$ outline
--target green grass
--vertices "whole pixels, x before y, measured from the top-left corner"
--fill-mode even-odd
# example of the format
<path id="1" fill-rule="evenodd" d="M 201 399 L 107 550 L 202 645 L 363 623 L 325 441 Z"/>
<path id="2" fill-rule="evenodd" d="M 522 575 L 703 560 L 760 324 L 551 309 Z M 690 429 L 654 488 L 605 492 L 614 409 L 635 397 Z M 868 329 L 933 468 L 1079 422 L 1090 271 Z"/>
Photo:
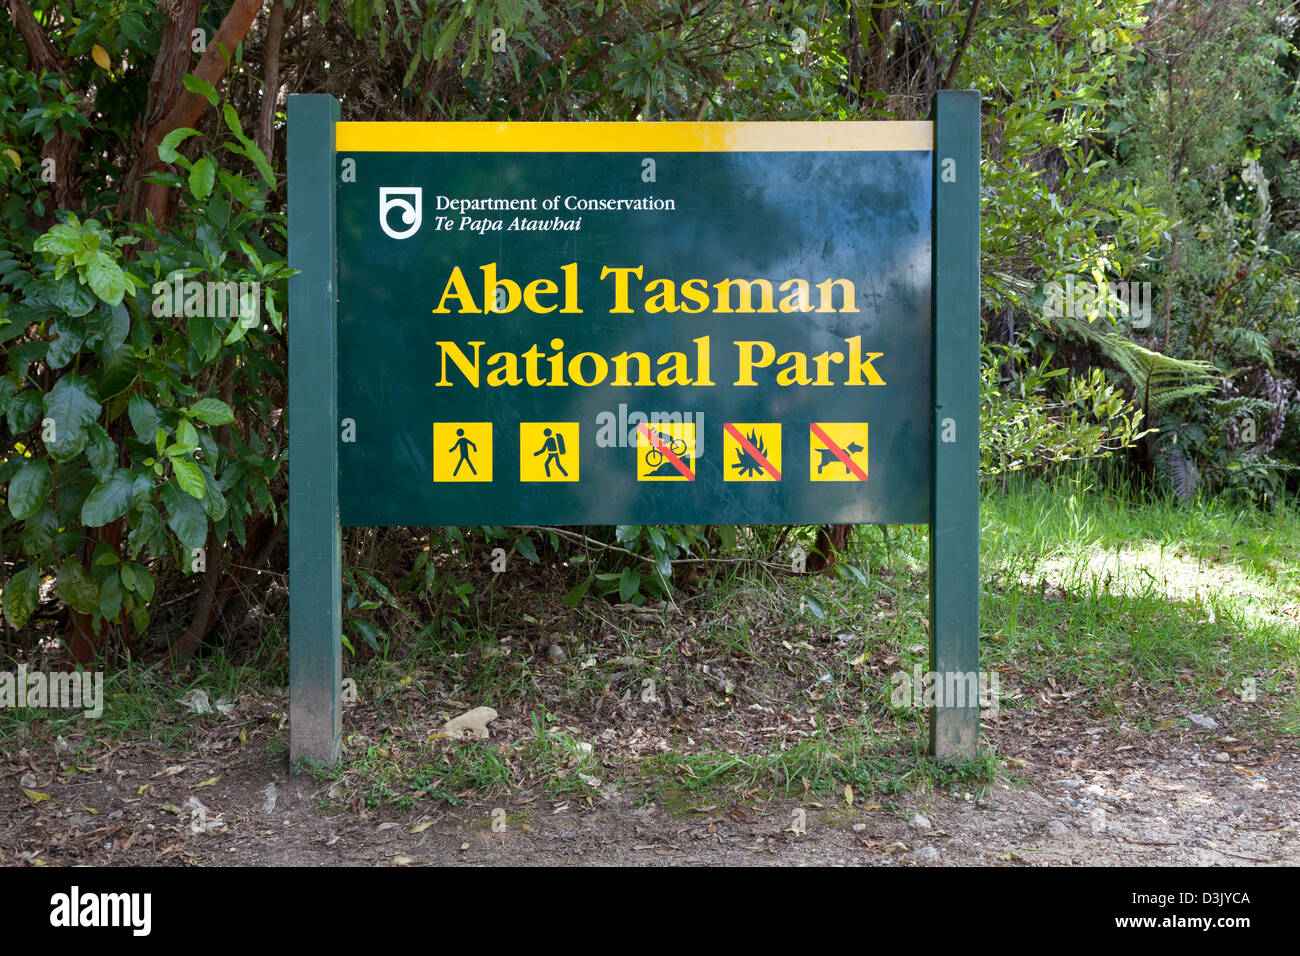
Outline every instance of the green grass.
<path id="1" fill-rule="evenodd" d="M 427 743 L 404 741 L 395 734 L 386 734 L 382 741 L 369 741 L 351 750 L 348 760 L 332 767 L 317 764 L 307 767 L 316 777 L 332 783 L 322 796 L 322 805 L 328 810 L 339 812 L 353 807 L 391 805 L 404 812 L 414 809 L 422 801 L 428 799 L 458 805 L 467 794 L 490 796 L 510 790 L 512 773 L 495 749 L 475 742 L 461 743 L 439 752 L 431 750 Z"/>
<path id="2" fill-rule="evenodd" d="M 284 675 L 262 653 L 251 661 L 236 663 L 222 649 L 175 676 L 162 662 L 145 668 L 130 660 L 103 678 L 103 714 L 97 718 L 85 718 L 80 710 L 34 709 L 0 709 L 0 747 L 28 746 L 62 736 L 78 750 L 96 748 L 100 742 L 127 740 L 166 750 L 187 750 L 197 729 L 218 727 L 225 718 L 219 713 L 197 714 L 180 701 L 197 688 L 206 692 L 211 705 L 223 700 L 237 703 L 246 691 L 274 686 L 276 677 Z M 12 669 L 17 665 L 6 663 L 0 668 Z"/>
<path id="3" fill-rule="evenodd" d="M 550 726 L 547 713 L 532 715 L 532 736 L 507 753 L 498 744 L 476 740 L 449 742 L 438 745 L 395 728 L 386 732 L 380 740 L 348 740 L 348 757 L 336 766 L 303 765 L 318 778 L 332 783 L 322 796 L 322 806 L 337 812 L 350 807 L 390 805 L 407 812 L 423 801 L 430 800 L 456 805 L 468 796 L 485 797 L 509 792 L 536 783 L 548 797 L 556 799 L 568 796 L 588 799 L 598 791 L 591 781 L 604 774 L 591 748 L 565 730 Z M 529 776 L 521 780 L 507 761 L 508 756 L 520 756 Z"/>
<path id="4" fill-rule="evenodd" d="M 727 754 L 709 750 L 693 753 L 670 752 L 653 756 L 640 763 L 648 783 L 647 796 L 670 804 L 688 794 L 713 799 L 720 788 L 745 797 L 792 797 L 807 793 L 838 794 L 847 786 L 862 794 L 892 794 L 915 789 L 970 789 L 982 794 L 990 783 L 1003 774 L 996 756 L 988 749 L 970 761 L 942 762 L 925 755 L 919 738 L 901 753 L 894 745 L 870 744 L 857 728 L 834 735 L 826 735 L 782 749 L 772 749 L 755 754 Z"/>
<path id="5" fill-rule="evenodd" d="M 1014 482 L 1005 494 L 987 495 L 983 504 L 982 567 L 987 582 L 981 606 L 984 661 L 1009 667 L 1022 685 L 1040 688 L 1050 679 L 1081 684 L 1108 716 L 1142 725 L 1143 715 L 1125 701 L 1156 689 L 1197 710 L 1240 694 L 1244 680 L 1253 678 L 1261 695 L 1275 695 L 1283 685 L 1294 689 L 1296 662 L 1300 657 L 1300 510 L 1293 504 L 1268 512 L 1222 499 L 1184 503 L 1168 499 L 1138 502 L 1122 492 L 1075 484 L 1054 490 L 1035 483 Z M 1292 689 L 1282 700 L 1278 732 L 1294 733 L 1300 725 L 1300 712 Z"/>

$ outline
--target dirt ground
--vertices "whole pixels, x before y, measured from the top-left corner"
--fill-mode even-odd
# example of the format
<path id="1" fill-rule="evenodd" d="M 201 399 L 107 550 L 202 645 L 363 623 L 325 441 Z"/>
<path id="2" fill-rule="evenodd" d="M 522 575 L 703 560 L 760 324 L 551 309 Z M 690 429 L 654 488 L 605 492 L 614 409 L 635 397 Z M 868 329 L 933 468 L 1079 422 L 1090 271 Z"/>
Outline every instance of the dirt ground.
<path id="1" fill-rule="evenodd" d="M 891 642 L 809 625 L 787 611 L 791 602 L 748 597 L 741 608 L 661 613 L 621 605 L 584 619 L 556 604 L 461 658 L 458 671 L 412 672 L 396 661 L 378 687 L 390 696 L 347 704 L 343 723 L 348 772 L 340 780 L 290 773 L 285 692 L 250 690 L 200 716 L 179 701 L 164 705 L 151 735 L 178 730 L 184 748 L 94 738 L 95 727 L 70 742 L 35 725 L 0 752 L 0 865 L 721 865 L 1300 865 L 1300 761 L 1293 737 L 1267 728 L 1296 690 L 1288 681 L 1257 706 L 1224 692 L 1197 715 L 1168 687 L 1136 685 L 1120 719 L 1110 719 L 1089 684 L 1019 687 L 1011 669 L 1003 689 L 1010 704 L 982 723 L 982 744 L 991 748 L 999 767 L 990 784 L 932 786 L 924 775 L 891 793 L 856 793 L 778 788 L 773 778 L 697 789 L 687 762 L 654 776 L 640 771 L 661 754 L 786 754 L 821 737 L 842 741 L 863 730 L 892 750 L 893 775 L 911 766 L 897 722 L 878 708 L 856 716 L 846 711 L 905 663 Z M 493 797 L 469 784 L 398 810 L 389 797 L 370 806 L 378 759 L 429 766 L 442 722 L 469 707 L 460 681 L 504 661 L 525 677 L 567 739 L 591 748 L 585 765 L 557 769 L 589 781 L 568 793 L 554 785 L 557 767 L 528 753 L 538 736 L 535 714 L 502 710 L 487 739 L 457 746 L 493 748 L 513 786 Z M 740 651 L 712 636 L 743 618 L 754 638 Z M 905 613 L 881 597 L 876 616 Z M 412 797 L 409 778 L 394 777 L 394 787 Z M 658 689 L 652 703 L 639 690 L 648 683 Z"/>
<path id="2" fill-rule="evenodd" d="M 1270 754 L 1203 731 L 1169 731 L 1138 744 L 1083 725 L 1069 727 L 1032 713 L 1015 719 L 1002 718 L 985 731 L 1014 776 L 977 794 L 926 790 L 881 798 L 827 799 L 812 793 L 800 800 L 740 800 L 665 808 L 610 785 L 594 801 L 552 799 L 528 790 L 484 802 L 470 795 L 460 806 L 422 805 L 407 814 L 387 808 L 326 812 L 328 781 L 290 773 L 286 756 L 270 757 L 264 746 L 209 746 L 178 762 L 141 746 L 116 747 L 80 766 L 54 745 L 9 756 L 0 788 L 0 864 L 7 865 L 760 865 L 1244 865 L 1300 863 L 1300 767 L 1294 754 Z"/>

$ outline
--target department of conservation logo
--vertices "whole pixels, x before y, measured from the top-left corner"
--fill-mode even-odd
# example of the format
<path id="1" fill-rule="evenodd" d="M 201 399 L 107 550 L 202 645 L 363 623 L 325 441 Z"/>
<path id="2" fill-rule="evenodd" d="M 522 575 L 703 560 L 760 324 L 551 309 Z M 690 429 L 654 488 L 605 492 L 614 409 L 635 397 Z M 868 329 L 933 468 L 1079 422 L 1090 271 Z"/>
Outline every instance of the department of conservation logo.
<path id="1" fill-rule="evenodd" d="M 379 219 L 382 230 L 391 238 L 401 240 L 413 236 L 420 228 L 422 221 L 422 187 L 379 187 Z M 399 217 L 405 228 L 396 230 L 390 225 L 389 214 L 395 208 L 401 210 Z"/>

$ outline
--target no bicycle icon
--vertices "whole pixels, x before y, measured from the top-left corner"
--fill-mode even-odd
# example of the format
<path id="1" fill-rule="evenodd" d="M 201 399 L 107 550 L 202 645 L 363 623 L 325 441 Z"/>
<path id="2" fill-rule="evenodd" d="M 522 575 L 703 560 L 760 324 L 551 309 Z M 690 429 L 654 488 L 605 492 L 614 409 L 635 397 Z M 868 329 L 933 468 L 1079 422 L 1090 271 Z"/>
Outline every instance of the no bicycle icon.
<path id="1" fill-rule="evenodd" d="M 696 424 L 690 423 L 663 423 L 652 425 L 641 424 L 638 429 L 637 440 L 637 481 L 695 481 Z"/>

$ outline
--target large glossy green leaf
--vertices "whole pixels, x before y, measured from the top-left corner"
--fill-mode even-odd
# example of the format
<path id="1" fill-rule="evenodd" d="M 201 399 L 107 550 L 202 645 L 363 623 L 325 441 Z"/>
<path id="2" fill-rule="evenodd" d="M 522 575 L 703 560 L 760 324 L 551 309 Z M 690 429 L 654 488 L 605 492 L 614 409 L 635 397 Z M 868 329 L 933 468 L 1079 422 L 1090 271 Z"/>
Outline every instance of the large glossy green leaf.
<path id="1" fill-rule="evenodd" d="M 33 515 L 24 522 L 21 537 L 22 549 L 26 554 L 36 556 L 43 555 L 52 547 L 58 527 L 57 517 L 51 504 L 47 502 Z"/>
<path id="2" fill-rule="evenodd" d="M 641 580 L 640 574 L 630 568 L 625 568 L 621 575 L 619 583 L 619 591 L 620 599 L 625 602 L 629 601 L 635 595 L 639 589 Z"/>
<path id="3" fill-rule="evenodd" d="M 179 155 L 176 149 L 180 142 L 191 136 L 198 135 L 198 131 L 188 127 L 180 127 L 168 133 L 163 139 L 158 148 L 159 159 L 163 162 L 169 164 L 175 163 Z"/>
<path id="4" fill-rule="evenodd" d="M 157 411 L 148 400 L 137 394 L 132 394 L 129 399 L 128 414 L 134 433 L 139 441 L 147 444 L 153 442 L 159 423 L 159 416 Z"/>
<path id="5" fill-rule="evenodd" d="M 216 165 L 212 159 L 206 156 L 196 161 L 190 172 L 188 184 L 193 195 L 200 202 L 207 200 L 212 190 L 216 173 Z"/>
<path id="6" fill-rule="evenodd" d="M 72 255 L 84 248 L 82 238 L 77 227 L 67 223 L 61 223 L 51 227 L 47 232 L 36 239 L 33 246 L 36 251 L 45 252 L 55 256 Z"/>
<path id="7" fill-rule="evenodd" d="M 201 464 L 200 469 L 204 477 L 205 489 L 205 495 L 203 501 L 204 510 L 214 523 L 222 521 L 226 516 L 228 508 L 221 485 L 215 478 L 210 468 Z"/>
<path id="8" fill-rule="evenodd" d="M 120 578 L 117 571 L 113 568 L 101 580 L 100 584 L 99 605 L 99 611 L 107 619 L 114 619 L 120 613 L 123 593 Z"/>
<path id="9" fill-rule="evenodd" d="M 221 400 L 214 398 L 204 398 L 194 403 L 189 410 L 189 414 L 208 425 L 221 425 L 233 422 L 234 418 L 232 410 Z"/>
<path id="10" fill-rule="evenodd" d="M 99 605 L 99 591 L 94 581 L 78 560 L 70 558 L 65 560 L 59 571 L 56 583 L 56 594 L 75 611 L 86 614 L 93 613 Z"/>
<path id="11" fill-rule="evenodd" d="M 48 462 L 44 458 L 27 462 L 11 480 L 8 487 L 8 500 L 9 508 L 14 517 L 20 520 L 28 518 L 39 510 L 45 502 L 49 492 L 51 475 Z"/>
<path id="12" fill-rule="evenodd" d="M 104 365 L 99 378 L 97 390 L 100 401 L 106 401 L 126 389 L 134 380 L 138 372 L 138 362 L 128 348 L 120 347 L 113 351 Z"/>
<path id="13" fill-rule="evenodd" d="M 88 382 L 75 373 L 63 375 L 51 391 L 45 395 L 44 406 L 47 417 L 52 418 L 56 425 L 54 438 L 46 443 L 47 451 L 58 461 L 68 461 L 80 453 L 84 447 L 87 435 L 86 428 L 100 413 L 100 405 L 93 390 Z"/>
<path id="14" fill-rule="evenodd" d="M 42 396 L 40 392 L 34 389 L 27 389 L 14 396 L 6 413 L 6 417 L 11 433 L 15 435 L 22 433 L 32 426 L 40 418 L 42 402 Z"/>
<path id="15" fill-rule="evenodd" d="M 188 494 L 196 499 L 202 500 L 205 496 L 205 484 L 203 475 L 198 466 L 192 459 L 182 455 L 169 458 L 173 467 L 177 483 Z"/>
<path id="16" fill-rule="evenodd" d="M 145 547 L 161 527 L 161 519 L 156 508 L 151 504 L 145 504 L 140 510 L 140 516 L 131 531 L 128 538 L 128 545 L 131 552 L 136 555 Z"/>
<path id="17" fill-rule="evenodd" d="M 199 446 L 199 437 L 196 429 L 188 419 L 182 419 L 179 423 L 176 431 L 175 446 L 179 446 L 178 450 L 183 449 L 187 454 L 193 451 Z"/>
<path id="18" fill-rule="evenodd" d="M 101 251 L 92 253 L 85 267 L 85 277 L 92 291 L 103 301 L 111 305 L 121 304 L 128 287 L 128 283 L 124 272 L 109 254 Z"/>
<path id="19" fill-rule="evenodd" d="M 54 295 L 55 305 L 63 312 L 72 317 L 81 317 L 91 312 L 96 307 L 96 298 L 92 290 L 79 282 L 75 274 L 71 272 L 63 276 Z"/>
<path id="20" fill-rule="evenodd" d="M 63 368 L 76 356 L 82 345 L 85 335 L 84 325 L 80 320 L 66 316 L 59 318 L 54 324 L 54 330 L 57 336 L 50 344 L 45 357 L 50 366 L 55 369 Z"/>
<path id="21" fill-rule="evenodd" d="M 5 616 L 14 628 L 22 628 L 27 622 L 39 602 L 40 573 L 38 565 L 30 565 L 12 576 L 4 584 L 2 603 Z"/>
<path id="22" fill-rule="evenodd" d="M 92 422 L 87 427 L 86 455 L 97 480 L 103 482 L 112 474 L 116 459 L 116 449 L 112 440 L 103 427 L 96 422 Z"/>
<path id="23" fill-rule="evenodd" d="M 191 92 L 204 96 L 214 108 L 218 102 L 218 94 L 214 86 L 208 81 L 193 74 L 185 74 L 182 80 L 184 87 Z"/>
<path id="24" fill-rule="evenodd" d="M 168 525 L 183 545 L 188 549 L 203 547 L 207 535 L 208 520 L 200 502 L 194 497 L 182 490 L 173 482 L 168 481 L 162 488 L 162 500 L 167 512 Z"/>
<path id="25" fill-rule="evenodd" d="M 131 507 L 133 496 L 133 475 L 128 469 L 117 469 L 107 481 L 102 481 L 92 490 L 83 503 L 81 513 L 82 523 L 89 527 L 100 527 L 124 515 Z"/>

